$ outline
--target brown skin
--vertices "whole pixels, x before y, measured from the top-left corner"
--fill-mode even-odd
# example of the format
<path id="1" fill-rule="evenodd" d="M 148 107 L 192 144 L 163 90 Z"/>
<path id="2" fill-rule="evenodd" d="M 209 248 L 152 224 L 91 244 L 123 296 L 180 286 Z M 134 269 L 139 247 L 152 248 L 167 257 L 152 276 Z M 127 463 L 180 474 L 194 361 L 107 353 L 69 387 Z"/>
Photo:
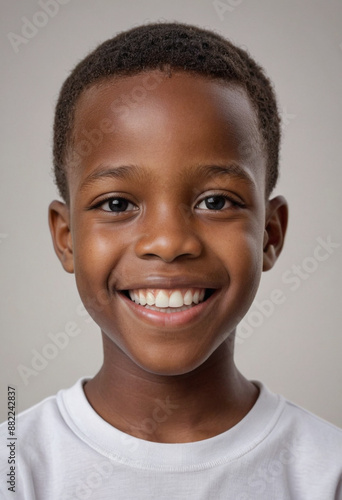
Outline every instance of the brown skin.
<path id="1" fill-rule="evenodd" d="M 144 439 L 161 442 L 190 442 L 212 437 L 232 427 L 246 415 L 257 399 L 258 389 L 238 372 L 233 359 L 233 342 L 236 326 L 249 309 L 257 290 L 262 272 L 272 268 L 282 249 L 287 222 L 287 203 L 281 196 L 267 201 L 265 190 L 265 158 L 260 146 L 255 113 L 245 93 L 239 87 L 183 72 L 174 72 L 171 78 L 165 78 L 136 105 L 121 113 L 110 104 L 124 94 L 132 96 L 147 74 L 108 80 L 83 92 L 77 107 L 74 128 L 74 142 L 76 149 L 84 138 L 84 131 L 100 130 L 104 123 L 115 125 L 70 168 L 68 175 L 70 204 L 52 201 L 49 208 L 49 222 L 55 250 L 65 270 L 75 274 L 78 290 L 87 309 L 101 329 L 104 348 L 104 363 L 98 374 L 85 385 L 86 396 L 97 413 L 118 429 Z M 199 319 L 180 326 L 155 326 L 136 316 L 123 300 L 119 290 L 142 288 L 176 288 L 173 278 L 185 280 L 184 284 L 217 289 L 215 296 Z M 137 170 L 128 169 L 122 178 L 107 176 L 83 183 L 94 172 L 116 168 L 121 165 L 137 165 Z M 200 166 L 209 165 L 227 166 L 233 163 L 240 166 L 242 176 L 204 173 Z M 111 196 L 125 198 L 130 202 L 125 211 L 113 213 L 105 201 Z M 155 412 L 157 400 L 167 400 L 173 405 L 165 418 Z M 215 210 L 204 201 L 214 195 L 217 204 L 224 194 L 231 199 Z M 159 287 L 155 280 L 159 277 L 164 279 Z M 147 418 L 156 425 L 146 426 Z"/>

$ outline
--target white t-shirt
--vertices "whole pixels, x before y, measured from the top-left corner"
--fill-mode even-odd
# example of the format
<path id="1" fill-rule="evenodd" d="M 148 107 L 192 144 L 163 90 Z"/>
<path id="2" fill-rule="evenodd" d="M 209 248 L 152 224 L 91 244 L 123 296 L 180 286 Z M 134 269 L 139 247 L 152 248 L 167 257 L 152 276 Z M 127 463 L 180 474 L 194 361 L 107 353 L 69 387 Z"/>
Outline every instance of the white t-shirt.
<path id="1" fill-rule="evenodd" d="M 168 444 L 151 442 L 130 436 L 114 428 L 100 417 L 88 403 L 82 387 L 85 379 L 81 379 L 72 387 L 46 399 L 18 416 L 16 435 L 15 493 L 9 491 L 6 476 L 8 472 L 7 423 L 0 425 L 1 446 L 0 451 L 0 498 L 20 500 L 76 500 L 80 499 L 117 500 L 250 500 L 342 500 L 342 431 L 281 397 L 270 392 L 261 384 L 256 382 L 260 389 L 259 399 L 245 418 L 229 430 L 212 438 L 192 443 Z M 166 402 L 158 402 L 160 410 L 155 413 L 155 422 L 172 411 Z M 153 425 L 153 418 L 146 424 Z"/>

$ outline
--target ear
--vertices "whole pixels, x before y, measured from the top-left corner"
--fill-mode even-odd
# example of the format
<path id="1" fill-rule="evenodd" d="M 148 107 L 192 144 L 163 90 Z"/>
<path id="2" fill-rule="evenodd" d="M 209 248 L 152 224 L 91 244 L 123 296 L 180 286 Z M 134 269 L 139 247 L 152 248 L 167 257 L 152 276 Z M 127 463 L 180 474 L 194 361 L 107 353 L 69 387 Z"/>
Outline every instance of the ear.
<path id="1" fill-rule="evenodd" d="M 55 251 L 63 267 L 67 272 L 72 273 L 74 272 L 73 254 L 72 243 L 72 238 L 70 228 L 70 215 L 69 208 L 66 204 L 56 200 L 55 200 L 49 204 L 49 225 Z"/>
<path id="2" fill-rule="evenodd" d="M 268 201 L 266 212 L 265 230 L 263 248 L 263 271 L 268 271 L 273 267 L 283 247 L 285 235 L 287 227 L 288 217 L 288 206 L 285 198 L 281 196 L 278 196 Z"/>

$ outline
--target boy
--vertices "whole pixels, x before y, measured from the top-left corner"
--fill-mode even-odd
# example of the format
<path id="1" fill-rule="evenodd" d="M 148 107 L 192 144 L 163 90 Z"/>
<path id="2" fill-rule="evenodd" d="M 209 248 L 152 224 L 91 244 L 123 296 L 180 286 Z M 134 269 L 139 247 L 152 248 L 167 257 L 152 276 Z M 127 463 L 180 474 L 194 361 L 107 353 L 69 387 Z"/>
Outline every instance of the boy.
<path id="1" fill-rule="evenodd" d="M 57 104 L 54 131 L 54 159 L 56 182 L 64 202 L 54 201 L 49 206 L 49 222 L 55 250 L 66 272 L 74 273 L 78 289 L 86 309 L 101 329 L 104 352 L 103 366 L 93 379 L 84 379 L 23 413 L 18 421 L 18 474 L 15 498 L 26 499 L 201 499 L 304 499 L 331 500 L 342 499 L 342 431 L 269 392 L 261 383 L 246 380 L 233 363 L 234 331 L 254 300 L 262 272 L 271 269 L 282 250 L 287 222 L 287 204 L 283 197 L 270 198 L 278 173 L 279 121 L 275 97 L 269 80 L 248 54 L 212 32 L 177 23 L 142 26 L 121 34 L 101 45 L 75 68 L 63 86 Z M 0 489 L 4 498 L 15 496 L 3 482 Z"/>

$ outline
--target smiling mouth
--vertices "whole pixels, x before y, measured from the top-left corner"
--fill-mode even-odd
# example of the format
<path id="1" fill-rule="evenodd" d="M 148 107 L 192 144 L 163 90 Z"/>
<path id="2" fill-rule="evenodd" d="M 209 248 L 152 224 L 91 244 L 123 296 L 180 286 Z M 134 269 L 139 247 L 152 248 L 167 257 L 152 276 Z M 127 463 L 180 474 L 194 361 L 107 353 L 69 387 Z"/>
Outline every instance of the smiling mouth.
<path id="1" fill-rule="evenodd" d="M 181 312 L 192 308 L 201 303 L 206 301 L 215 291 L 215 289 L 195 288 L 187 288 L 185 289 L 146 289 L 124 290 L 121 291 L 127 298 L 146 309 L 166 313 L 172 313 Z"/>

